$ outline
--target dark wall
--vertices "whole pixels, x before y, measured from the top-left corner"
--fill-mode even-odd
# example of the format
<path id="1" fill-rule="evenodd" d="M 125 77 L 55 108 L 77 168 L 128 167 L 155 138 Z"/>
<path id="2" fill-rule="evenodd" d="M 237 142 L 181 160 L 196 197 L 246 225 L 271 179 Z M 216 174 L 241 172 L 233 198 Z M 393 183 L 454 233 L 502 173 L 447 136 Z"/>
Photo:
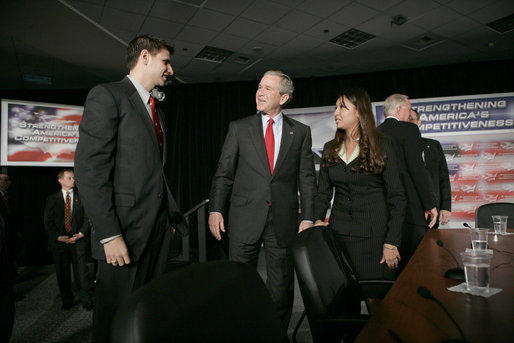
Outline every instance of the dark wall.
<path id="1" fill-rule="evenodd" d="M 171 162 L 175 196 L 184 212 L 208 196 L 210 184 L 230 121 L 255 113 L 255 93 L 258 81 L 229 83 L 178 85 L 165 87 L 168 135 L 171 148 L 168 157 Z M 319 78 L 295 79 L 295 93 L 289 108 L 301 107 L 324 106 L 335 103 L 338 92 L 347 87 L 357 86 L 366 89 L 373 101 L 382 101 L 389 95 L 396 92 L 407 94 L 412 98 L 507 92 L 514 91 L 514 60 L 470 63 L 414 69 L 389 71 Z M 49 255 L 45 253 L 46 238 L 42 223 L 44 198 L 59 189 L 55 176 L 59 168 L 25 167 L 7 167 L 8 172 L 13 180 L 12 193 L 17 195 L 17 204 L 21 219 L 25 238 L 22 263 L 35 264 L 46 262 Z M 80 105 L 84 103 L 88 90 L 38 91 L 15 91 L 1 90 L 1 98 Z"/>

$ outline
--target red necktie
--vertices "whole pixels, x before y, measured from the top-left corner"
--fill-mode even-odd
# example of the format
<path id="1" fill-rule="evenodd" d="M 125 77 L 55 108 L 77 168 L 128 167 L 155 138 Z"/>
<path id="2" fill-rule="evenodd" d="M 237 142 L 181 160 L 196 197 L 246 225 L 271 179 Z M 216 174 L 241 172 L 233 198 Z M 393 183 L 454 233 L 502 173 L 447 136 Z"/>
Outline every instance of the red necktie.
<path id="1" fill-rule="evenodd" d="M 268 125 L 266 130 L 265 139 L 265 144 L 269 163 L 271 174 L 273 174 L 274 161 L 274 157 L 275 143 L 273 129 L 272 127 L 274 122 L 273 119 L 269 118 Z"/>
<path id="2" fill-rule="evenodd" d="M 67 233 L 70 233 L 71 231 L 72 212 L 71 207 L 71 198 L 69 190 L 66 194 L 65 205 L 65 229 Z"/>
<path id="3" fill-rule="evenodd" d="M 157 113 L 155 105 L 155 101 L 153 97 L 151 95 L 149 101 L 151 106 L 152 118 L 154 126 L 155 131 L 157 136 L 160 152 L 162 158 L 163 148 L 163 133 Z"/>

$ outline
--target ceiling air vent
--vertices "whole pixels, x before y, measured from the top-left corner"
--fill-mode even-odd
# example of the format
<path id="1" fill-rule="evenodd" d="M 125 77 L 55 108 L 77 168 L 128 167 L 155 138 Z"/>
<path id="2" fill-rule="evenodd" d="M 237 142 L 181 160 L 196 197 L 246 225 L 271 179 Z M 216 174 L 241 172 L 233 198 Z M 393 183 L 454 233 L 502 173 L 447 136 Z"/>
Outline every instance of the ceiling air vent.
<path id="1" fill-rule="evenodd" d="M 513 29 L 514 29 L 514 13 L 494 21 L 487 24 L 486 25 L 496 31 L 500 33 L 505 33 Z"/>
<path id="2" fill-rule="evenodd" d="M 205 46 L 195 57 L 196 58 L 202 60 L 218 63 L 222 63 L 223 62 L 235 52 L 232 51 L 223 49 L 209 46 Z"/>
<path id="3" fill-rule="evenodd" d="M 402 46 L 409 48 L 416 51 L 420 51 L 429 47 L 433 46 L 442 42 L 445 40 L 444 37 L 431 33 L 426 33 L 419 36 L 413 38 L 403 43 Z"/>
<path id="4" fill-rule="evenodd" d="M 330 42 L 344 47 L 350 49 L 352 49 L 362 44 L 367 41 L 376 37 L 376 36 L 353 28 L 331 39 Z"/>

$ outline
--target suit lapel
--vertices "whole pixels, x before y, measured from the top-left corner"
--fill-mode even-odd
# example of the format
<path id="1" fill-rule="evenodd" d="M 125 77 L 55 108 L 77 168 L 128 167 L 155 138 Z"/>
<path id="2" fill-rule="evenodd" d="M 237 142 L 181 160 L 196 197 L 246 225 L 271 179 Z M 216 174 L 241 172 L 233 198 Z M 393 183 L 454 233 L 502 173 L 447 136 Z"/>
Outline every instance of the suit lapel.
<path id="1" fill-rule="evenodd" d="M 279 153 L 275 166 L 274 171 L 274 175 L 276 175 L 284 161 L 288 151 L 294 139 L 294 135 L 295 133 L 294 128 L 294 124 L 283 114 L 282 133 L 280 148 Z"/>
<path id="2" fill-rule="evenodd" d="M 262 121 L 261 114 L 257 114 L 255 117 L 255 120 L 252 120 L 249 127 L 249 134 L 252 142 L 255 148 L 257 156 L 260 162 L 259 164 L 263 166 L 269 175 L 271 175 L 271 169 L 270 171 L 266 150 L 263 131 L 262 126 Z"/>
<path id="3" fill-rule="evenodd" d="M 137 116 L 143 124 L 152 140 L 157 152 L 159 151 L 159 147 L 152 120 L 145 105 L 136 89 L 130 80 L 126 77 L 123 81 L 125 82 L 129 96 L 129 100 L 131 103 Z"/>

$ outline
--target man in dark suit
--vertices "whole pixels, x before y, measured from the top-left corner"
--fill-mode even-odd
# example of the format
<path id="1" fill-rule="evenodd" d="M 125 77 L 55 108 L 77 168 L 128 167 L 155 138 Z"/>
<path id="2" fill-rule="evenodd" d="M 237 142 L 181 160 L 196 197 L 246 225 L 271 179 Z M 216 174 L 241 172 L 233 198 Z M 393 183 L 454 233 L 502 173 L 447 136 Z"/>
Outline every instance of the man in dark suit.
<path id="1" fill-rule="evenodd" d="M 90 227 L 88 219 L 85 215 L 79 194 L 74 189 L 75 183 L 73 170 L 69 169 L 63 169 L 57 173 L 57 179 L 61 186 L 61 190 L 46 199 L 44 214 L 44 224 L 48 237 L 48 250 L 52 252 L 63 309 L 70 309 L 73 305 L 73 294 L 71 284 L 70 264 L 72 264 L 75 284 L 77 288 L 80 301 L 83 307 L 88 311 L 93 308 L 92 284 L 87 265 L 87 252 L 90 246 Z"/>
<path id="2" fill-rule="evenodd" d="M 126 57 L 129 75 L 119 82 L 99 85 L 91 90 L 86 100 L 83 117 L 79 130 L 80 136 L 75 155 L 75 168 L 77 184 L 80 190 L 86 212 L 92 223 L 92 257 L 99 260 L 95 293 L 95 308 L 93 318 L 93 342 L 109 342 L 111 320 L 119 304 L 138 288 L 164 272 L 173 230 L 171 225 L 186 235 L 185 222 L 171 193 L 168 177 L 166 134 L 164 115 L 150 93 L 156 86 L 163 86 L 168 76 L 173 74 L 170 57 L 174 49 L 164 41 L 148 35 L 135 37 L 128 45 Z"/>
<path id="3" fill-rule="evenodd" d="M 395 148 L 399 164 L 399 170 L 407 199 L 407 208 L 405 221 L 402 230 L 401 254 L 403 266 L 408 262 L 428 228 L 433 227 L 437 218 L 437 212 L 433 188 L 428 172 L 425 167 L 422 157 L 423 152 L 421 136 L 417 127 L 407 121 L 410 114 L 411 105 L 407 96 L 399 94 L 393 94 L 386 99 L 384 105 L 384 113 L 386 118 L 383 123 L 378 126 L 379 131 L 392 137 L 395 142 Z"/>
<path id="4" fill-rule="evenodd" d="M 228 132 L 211 186 L 209 228 L 216 239 L 221 240 L 221 232 L 229 231 L 229 259 L 256 266 L 260 247 L 263 242 L 266 254 L 267 286 L 281 316 L 284 325 L 287 329 L 292 310 L 294 273 L 289 248 L 297 233 L 311 226 L 313 218 L 313 197 L 315 190 L 315 173 L 311 148 L 311 135 L 309 127 L 282 114 L 282 107 L 292 98 L 293 84 L 289 76 L 277 71 L 268 71 L 263 76 L 256 91 L 257 114 L 230 123 Z M 298 225 L 298 190 L 300 191 L 301 213 L 301 223 Z M 227 228 L 224 220 L 229 200 Z"/>
<path id="5" fill-rule="evenodd" d="M 438 228 L 439 224 L 444 225 L 448 223 L 451 217 L 451 186 L 446 158 L 441 145 L 439 141 L 432 139 L 422 137 L 423 143 L 424 161 L 431 178 L 434 188 L 437 209 L 439 214 L 438 219 L 433 228 Z M 409 122 L 413 123 L 420 127 L 421 121 L 418 112 L 412 108 L 409 118 Z"/>

